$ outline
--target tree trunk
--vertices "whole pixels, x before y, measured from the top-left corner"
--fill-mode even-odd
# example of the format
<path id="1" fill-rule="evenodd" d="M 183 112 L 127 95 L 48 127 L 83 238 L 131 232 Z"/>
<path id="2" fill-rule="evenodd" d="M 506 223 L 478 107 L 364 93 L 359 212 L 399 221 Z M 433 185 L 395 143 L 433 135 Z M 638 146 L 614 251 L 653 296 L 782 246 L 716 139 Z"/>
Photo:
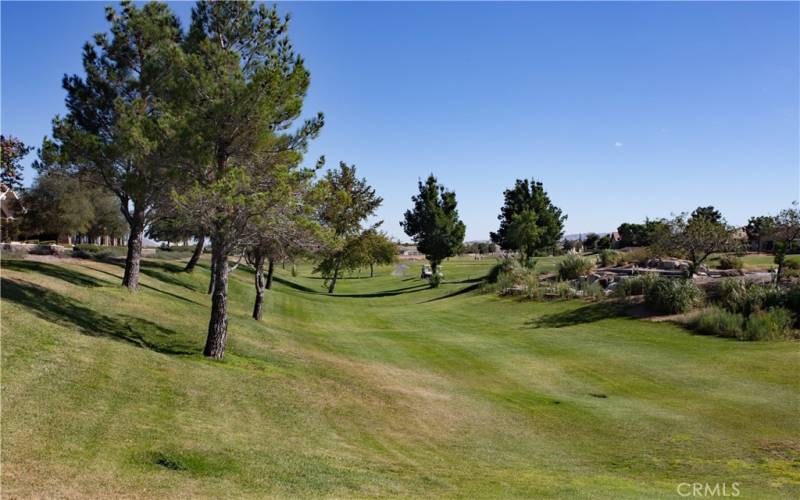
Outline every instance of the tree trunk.
<path id="1" fill-rule="evenodd" d="M 340 266 L 340 262 L 341 261 L 337 260 L 334 271 L 334 274 L 331 281 L 328 290 L 328 294 L 332 294 L 334 290 L 338 276 Z"/>
<path id="2" fill-rule="evenodd" d="M 204 234 L 201 233 L 198 237 L 198 241 L 195 248 L 192 256 L 184 269 L 184 272 L 191 273 L 194 269 L 202 254 L 204 248 L 205 238 Z"/>
<path id="3" fill-rule="evenodd" d="M 212 294 L 214 290 L 215 280 L 216 276 L 215 272 L 216 268 L 216 262 L 214 258 L 214 251 L 213 240 L 212 243 L 212 251 L 211 268 L 210 279 L 207 294 Z"/>
<path id="4" fill-rule="evenodd" d="M 227 255 L 219 251 L 216 245 L 212 252 L 212 261 L 214 270 L 212 274 L 213 280 L 213 287 L 211 313 L 208 329 L 208 335 L 203 354 L 214 359 L 222 359 L 224 355 L 227 336 L 227 302 L 228 274 Z"/>
<path id="5" fill-rule="evenodd" d="M 370 276 L 371 278 L 374 277 L 374 265 L 371 261 L 370 263 Z"/>
<path id="6" fill-rule="evenodd" d="M 252 317 L 257 320 L 261 320 L 262 316 L 263 303 L 264 293 L 266 286 L 264 275 L 263 273 L 264 269 L 264 259 L 263 255 L 258 255 L 254 263 L 255 271 L 255 281 L 256 297 Z"/>
<path id="7" fill-rule="evenodd" d="M 431 267 L 432 275 L 436 276 L 439 265 L 439 262 L 437 261 L 431 261 Z"/>
<path id="8" fill-rule="evenodd" d="M 135 291 L 138 289 L 140 269 L 140 265 L 144 227 L 144 211 L 139 209 L 134 206 L 134 212 L 129 221 L 129 228 L 130 232 L 129 236 L 124 275 L 122 285 L 126 287 L 131 291 Z"/>
<path id="9" fill-rule="evenodd" d="M 272 286 L 273 277 L 274 271 L 274 260 L 275 259 L 271 258 L 268 261 L 268 270 L 267 275 L 266 284 L 265 288 L 269 290 Z"/>

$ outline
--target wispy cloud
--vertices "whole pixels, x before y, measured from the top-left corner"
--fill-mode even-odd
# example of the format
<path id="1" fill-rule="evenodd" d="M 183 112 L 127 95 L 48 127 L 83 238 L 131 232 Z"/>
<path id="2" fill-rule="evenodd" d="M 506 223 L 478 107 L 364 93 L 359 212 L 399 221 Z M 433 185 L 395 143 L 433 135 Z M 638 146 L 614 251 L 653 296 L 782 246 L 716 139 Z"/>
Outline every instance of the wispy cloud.
<path id="1" fill-rule="evenodd" d="M 614 145 L 614 147 L 619 148 L 623 147 L 623 143 L 619 142 L 615 142 Z"/>

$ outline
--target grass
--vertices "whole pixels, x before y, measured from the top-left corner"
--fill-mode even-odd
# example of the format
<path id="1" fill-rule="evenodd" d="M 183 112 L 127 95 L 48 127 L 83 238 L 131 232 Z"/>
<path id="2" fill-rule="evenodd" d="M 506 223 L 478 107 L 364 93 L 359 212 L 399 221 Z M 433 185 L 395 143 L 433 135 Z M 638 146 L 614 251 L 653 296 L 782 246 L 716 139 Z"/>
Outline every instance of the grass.
<path id="1" fill-rule="evenodd" d="M 744 269 L 753 271 L 774 269 L 778 267 L 774 262 L 774 257 L 772 254 L 762 253 L 750 253 L 745 255 L 741 256 L 744 265 Z M 716 268 L 719 267 L 721 254 L 713 254 L 708 258 L 707 265 L 712 268 Z M 786 255 L 786 261 L 795 261 L 800 262 L 800 255 Z"/>
<path id="2" fill-rule="evenodd" d="M 369 496 L 674 498 L 679 482 L 739 483 L 743 498 L 775 498 L 800 496 L 797 343 L 783 341 L 746 343 L 691 334 L 675 325 L 618 317 L 604 305 L 569 301 L 542 303 L 523 302 L 480 293 L 478 282 L 494 261 L 453 260 L 444 264 L 445 282 L 435 291 L 420 280 L 416 263 L 398 277 L 390 266 L 339 281 L 335 296 L 324 295 L 321 281 L 300 265 L 298 278 L 278 266 L 275 288 L 267 294 L 263 322 L 250 320 L 253 274 L 242 267 L 231 276 L 229 348 L 223 363 L 201 357 L 208 315 L 207 260 L 193 275 L 178 272 L 180 262 L 147 260 L 140 293 L 133 296 L 118 286 L 123 270 L 116 264 L 70 259 L 2 260 L 2 484 L 4 497 L 155 497 L 364 497 Z"/>

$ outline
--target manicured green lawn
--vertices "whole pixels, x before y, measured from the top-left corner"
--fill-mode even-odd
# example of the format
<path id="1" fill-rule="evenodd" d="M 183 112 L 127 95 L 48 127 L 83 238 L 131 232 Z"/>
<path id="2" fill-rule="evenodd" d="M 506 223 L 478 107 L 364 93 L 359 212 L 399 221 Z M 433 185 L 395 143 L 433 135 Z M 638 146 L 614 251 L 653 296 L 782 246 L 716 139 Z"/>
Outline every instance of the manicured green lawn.
<path id="1" fill-rule="evenodd" d="M 180 262 L 146 261 L 141 292 L 133 296 L 118 286 L 121 266 L 69 259 L 45 262 L 2 260 L 2 484 L 4 497 L 160 497 L 360 497 L 373 496 L 678 498 L 676 488 L 681 482 L 738 483 L 742 498 L 783 498 L 800 496 L 799 350 L 796 342 L 750 343 L 693 335 L 673 325 L 611 316 L 607 307 L 579 302 L 531 303 L 499 298 L 476 289 L 492 260 L 445 262 L 446 283 L 434 291 L 418 279 L 419 265 L 411 263 L 403 276 L 390 267 L 339 281 L 336 296 L 324 295 L 321 281 L 301 265 L 297 278 L 279 267 L 275 288 L 268 293 L 263 322 L 250 320 L 253 275 L 240 267 L 231 278 L 229 348 L 224 362 L 212 362 L 200 356 L 208 317 L 207 267 L 188 275 L 179 272 Z"/>
<path id="2" fill-rule="evenodd" d="M 763 253 L 765 254 L 748 254 L 741 257 L 745 268 L 749 270 L 765 270 L 777 268 L 777 266 L 774 262 L 774 255 Z M 711 267 L 718 267 L 720 260 L 720 254 L 709 256 L 708 263 Z M 785 260 L 800 262 L 800 255 L 787 255 Z"/>

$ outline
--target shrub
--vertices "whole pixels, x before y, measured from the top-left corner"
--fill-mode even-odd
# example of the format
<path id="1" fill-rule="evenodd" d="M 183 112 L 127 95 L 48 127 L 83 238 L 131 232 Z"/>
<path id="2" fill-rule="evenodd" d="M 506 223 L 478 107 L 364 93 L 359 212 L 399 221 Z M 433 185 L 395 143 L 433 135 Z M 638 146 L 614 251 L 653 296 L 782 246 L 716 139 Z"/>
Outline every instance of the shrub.
<path id="1" fill-rule="evenodd" d="M 785 305 L 788 294 L 775 285 L 747 284 L 744 280 L 735 278 L 721 279 L 716 288 L 717 301 L 721 306 L 731 312 L 738 313 L 748 316 L 761 310 Z"/>
<path id="2" fill-rule="evenodd" d="M 646 289 L 659 277 L 654 273 L 646 273 L 641 275 L 629 277 L 618 281 L 613 294 L 618 297 L 626 297 L 645 294 Z"/>
<path id="3" fill-rule="evenodd" d="M 587 274 L 594 267 L 594 263 L 589 260 L 574 254 L 570 254 L 558 263 L 558 272 L 559 278 L 563 280 L 574 279 Z"/>
<path id="4" fill-rule="evenodd" d="M 645 301 L 650 307 L 659 312 L 669 314 L 676 314 L 688 312 L 695 307 L 701 305 L 704 297 L 703 293 L 691 280 L 681 279 L 658 278 L 649 286 L 645 289 Z"/>
<path id="5" fill-rule="evenodd" d="M 604 297 L 605 295 L 603 287 L 597 282 L 592 282 L 584 281 L 578 285 L 578 289 L 583 297 L 596 300 Z"/>
<path id="6" fill-rule="evenodd" d="M 114 256 L 115 252 L 112 247 L 92 244 L 82 244 L 73 246 L 73 256 L 78 258 L 89 259 L 93 259 L 102 260 Z"/>
<path id="7" fill-rule="evenodd" d="M 438 272 L 434 273 L 433 273 L 429 279 L 429 283 L 431 288 L 438 288 L 442 281 L 442 275 Z"/>
<path id="8" fill-rule="evenodd" d="M 765 311 L 759 311 L 752 314 L 748 317 L 741 338 L 743 340 L 769 340 L 788 339 L 793 337 L 791 328 L 794 322 L 793 314 L 785 308 L 776 307 Z"/>
<path id="9" fill-rule="evenodd" d="M 742 269 L 744 265 L 743 261 L 741 258 L 734 255 L 723 255 L 720 259 L 719 268 L 725 270 L 735 269 L 738 270 Z"/>
<path id="10" fill-rule="evenodd" d="M 486 279 L 488 283 L 497 283 L 499 277 L 502 273 L 507 272 L 514 268 L 519 267 L 519 263 L 514 259 L 506 258 L 501 261 L 492 267 L 488 274 Z"/>
<path id="11" fill-rule="evenodd" d="M 713 335 L 723 337 L 732 337 L 741 338 L 743 330 L 744 317 L 740 314 L 727 311 L 718 307 L 713 307 L 701 313 L 695 321 L 694 327 L 698 332 L 709 335 Z"/>
<path id="12" fill-rule="evenodd" d="M 645 247 L 640 247 L 636 248 L 633 248 L 621 253 L 620 256 L 622 262 L 627 262 L 632 264 L 643 265 L 652 257 L 652 253 L 649 248 Z"/>
<path id="13" fill-rule="evenodd" d="M 618 252 L 614 250 L 606 249 L 599 252 L 599 257 L 600 263 L 602 267 L 612 267 L 618 265 L 622 260 L 622 255 Z"/>
<path id="14" fill-rule="evenodd" d="M 546 293 L 551 296 L 555 296 L 556 298 L 567 299 L 575 298 L 577 295 L 577 291 L 569 282 L 563 281 L 556 281 L 551 283 L 546 287 L 545 292 Z"/>

